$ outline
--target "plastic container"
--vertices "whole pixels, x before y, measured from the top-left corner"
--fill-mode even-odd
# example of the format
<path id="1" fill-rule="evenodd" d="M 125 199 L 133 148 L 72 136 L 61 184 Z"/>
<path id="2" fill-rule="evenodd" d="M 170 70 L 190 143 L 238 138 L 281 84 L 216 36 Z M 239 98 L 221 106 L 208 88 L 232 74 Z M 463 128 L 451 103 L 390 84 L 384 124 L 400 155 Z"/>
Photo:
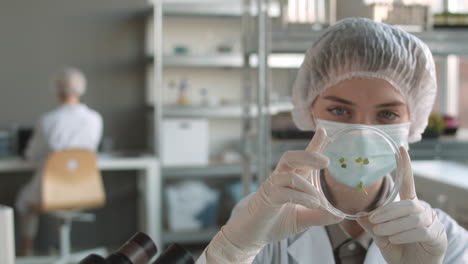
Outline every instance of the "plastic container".
<path id="1" fill-rule="evenodd" d="M 326 138 L 320 147 L 318 151 L 330 158 L 330 164 L 326 170 L 313 170 L 311 182 L 325 198 L 323 207 L 330 212 L 338 216 L 352 220 L 371 213 L 378 208 L 392 202 L 398 194 L 404 173 L 402 159 L 398 146 L 393 139 L 381 130 L 370 126 L 362 125 L 355 125 L 338 130 Z"/>

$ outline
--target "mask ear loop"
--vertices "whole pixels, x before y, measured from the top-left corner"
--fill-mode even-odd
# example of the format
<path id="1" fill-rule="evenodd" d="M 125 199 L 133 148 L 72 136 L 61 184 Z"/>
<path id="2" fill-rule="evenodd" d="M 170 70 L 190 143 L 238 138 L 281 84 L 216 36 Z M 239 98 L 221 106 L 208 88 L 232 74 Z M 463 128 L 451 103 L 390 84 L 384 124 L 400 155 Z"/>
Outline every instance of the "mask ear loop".
<path id="1" fill-rule="evenodd" d="M 315 101 L 314 99 L 314 101 L 309 107 L 310 114 L 309 116 L 311 123 L 312 127 L 314 130 L 315 132 L 318 129 L 317 124 L 317 122 L 315 116 L 313 112 L 312 106 Z"/>

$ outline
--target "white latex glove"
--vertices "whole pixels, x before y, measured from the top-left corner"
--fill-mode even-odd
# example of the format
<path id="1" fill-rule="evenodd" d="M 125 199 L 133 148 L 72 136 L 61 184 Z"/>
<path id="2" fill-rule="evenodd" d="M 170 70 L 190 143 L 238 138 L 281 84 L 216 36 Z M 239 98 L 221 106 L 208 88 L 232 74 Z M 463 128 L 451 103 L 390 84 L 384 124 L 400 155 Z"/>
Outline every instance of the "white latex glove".
<path id="1" fill-rule="evenodd" d="M 224 226 L 211 242 L 206 251 L 207 263 L 212 264 L 237 263 L 235 264 L 251 263 L 260 250 L 268 243 L 283 239 L 291 235 L 302 231 L 311 226 L 333 224 L 343 220 L 324 210 L 318 209 L 325 205 L 325 199 L 307 179 L 312 169 L 322 169 L 327 167 L 329 162 L 327 157 L 315 152 L 327 134 L 324 129 L 319 129 L 305 151 L 294 151 L 286 152 L 280 160 L 274 172 L 265 181 L 249 201 L 247 205 Z"/>
<path id="2" fill-rule="evenodd" d="M 358 223 L 368 232 L 372 235 L 375 242 L 387 262 L 391 264 L 406 264 L 404 263 L 419 264 L 442 263 L 447 247 L 447 238 L 444 226 L 439 220 L 434 210 L 424 205 L 417 199 L 411 167 L 411 162 L 407 151 L 401 146 L 400 151 L 403 158 L 405 169 L 405 173 L 399 193 L 401 201 L 391 203 L 377 210 L 369 216 L 358 219 Z"/>

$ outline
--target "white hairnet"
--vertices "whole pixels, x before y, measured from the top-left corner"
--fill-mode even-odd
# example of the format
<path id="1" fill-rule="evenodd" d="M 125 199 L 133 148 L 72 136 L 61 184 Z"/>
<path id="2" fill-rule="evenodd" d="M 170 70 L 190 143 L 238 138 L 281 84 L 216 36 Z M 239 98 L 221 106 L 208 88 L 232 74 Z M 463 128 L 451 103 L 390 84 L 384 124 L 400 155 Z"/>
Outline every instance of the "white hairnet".
<path id="1" fill-rule="evenodd" d="M 79 70 L 75 68 L 66 68 L 59 72 L 54 81 L 57 92 L 64 95 L 76 95 L 80 96 L 84 94 L 86 89 L 86 79 L 83 73 Z"/>
<path id="2" fill-rule="evenodd" d="M 314 123 L 310 108 L 315 98 L 326 89 L 348 79 L 357 78 L 376 78 L 386 80 L 402 94 L 409 108 L 411 126 L 410 127 L 409 142 L 419 141 L 428 122 L 428 118 L 435 100 L 437 83 L 436 82 L 435 67 L 432 55 L 429 49 L 422 41 L 410 34 L 395 27 L 363 18 L 348 18 L 340 21 L 326 30 L 323 34 L 308 50 L 293 87 L 293 102 L 294 108 L 292 113 L 295 124 L 302 130 L 314 130 Z"/>

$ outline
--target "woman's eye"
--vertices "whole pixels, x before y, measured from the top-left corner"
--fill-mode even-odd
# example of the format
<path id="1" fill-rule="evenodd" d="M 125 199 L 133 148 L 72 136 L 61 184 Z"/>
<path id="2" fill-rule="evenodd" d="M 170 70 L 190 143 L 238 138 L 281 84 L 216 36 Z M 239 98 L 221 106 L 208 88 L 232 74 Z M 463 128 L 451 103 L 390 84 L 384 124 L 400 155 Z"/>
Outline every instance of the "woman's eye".
<path id="1" fill-rule="evenodd" d="M 341 116 L 349 113 L 348 112 L 348 111 L 342 108 L 331 108 L 333 109 L 329 109 L 329 113 L 330 112 L 336 115 Z"/>
<path id="2" fill-rule="evenodd" d="M 395 119 L 397 116 L 396 114 L 390 111 L 384 111 L 379 114 L 382 118 L 386 119 L 391 120 Z"/>

